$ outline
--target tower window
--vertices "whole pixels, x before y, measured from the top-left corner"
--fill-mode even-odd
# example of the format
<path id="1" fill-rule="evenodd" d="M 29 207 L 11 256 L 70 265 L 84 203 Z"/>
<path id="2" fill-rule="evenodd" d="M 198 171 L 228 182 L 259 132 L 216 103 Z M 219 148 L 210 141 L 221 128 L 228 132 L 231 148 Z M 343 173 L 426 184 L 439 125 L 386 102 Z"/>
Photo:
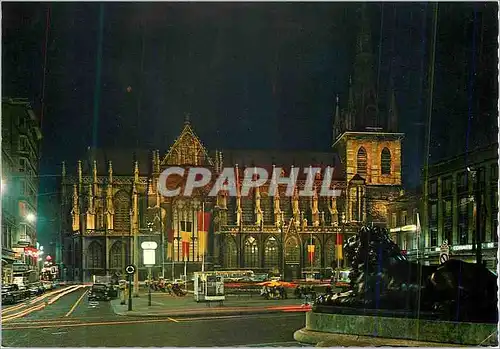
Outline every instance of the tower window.
<path id="1" fill-rule="evenodd" d="M 357 172 L 360 176 L 365 177 L 366 177 L 367 171 L 367 155 L 366 151 L 363 146 L 358 150 L 357 157 Z"/>
<path id="2" fill-rule="evenodd" d="M 389 175 L 391 172 L 391 154 L 389 149 L 388 148 L 384 148 L 382 151 L 381 156 L 381 173 L 384 175 Z"/>

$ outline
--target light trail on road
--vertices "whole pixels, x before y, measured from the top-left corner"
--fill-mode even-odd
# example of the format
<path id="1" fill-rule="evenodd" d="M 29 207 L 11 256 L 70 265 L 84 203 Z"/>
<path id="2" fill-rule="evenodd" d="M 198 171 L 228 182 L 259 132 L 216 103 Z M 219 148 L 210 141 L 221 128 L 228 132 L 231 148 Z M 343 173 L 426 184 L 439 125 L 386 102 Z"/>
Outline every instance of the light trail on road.
<path id="1" fill-rule="evenodd" d="M 2 316 L 1 323 L 3 324 L 12 320 L 20 318 L 30 314 L 33 312 L 41 310 L 50 305 L 54 304 L 58 300 L 63 297 L 69 294 L 87 286 L 83 285 L 74 285 L 68 287 L 45 294 L 34 299 L 33 300 L 15 307 L 16 308 L 9 308 L 4 312 L 2 312 Z M 46 302 L 40 303 L 50 296 L 55 296 Z M 16 311 L 18 312 L 11 314 L 4 315 L 6 313 L 10 313 Z"/>
<path id="2" fill-rule="evenodd" d="M 80 302 L 89 291 L 87 290 L 82 294 L 74 304 L 70 310 L 65 316 L 66 317 L 70 316 L 76 308 Z"/>
<path id="3" fill-rule="evenodd" d="M 243 319 L 262 317 L 262 314 L 254 314 L 252 315 L 236 315 L 220 316 L 204 317 L 182 318 L 174 318 L 170 317 L 162 318 L 138 319 L 129 319 L 121 321 L 112 321 L 86 322 L 81 319 L 68 320 L 62 321 L 58 319 L 50 319 L 58 323 L 51 323 L 43 324 L 42 321 L 48 323 L 49 319 L 33 321 L 33 323 L 27 322 L 12 323 L 6 326 L 3 326 L 3 330 L 33 329 L 50 328 L 76 327 L 89 326 L 102 326 L 125 325 L 172 322 L 175 323 L 185 323 L 206 321 L 213 320 L 233 320 L 238 318 Z M 270 314 L 265 316 L 267 318 L 280 318 L 297 316 L 294 314 Z M 62 323 L 66 321 L 67 323 Z"/>

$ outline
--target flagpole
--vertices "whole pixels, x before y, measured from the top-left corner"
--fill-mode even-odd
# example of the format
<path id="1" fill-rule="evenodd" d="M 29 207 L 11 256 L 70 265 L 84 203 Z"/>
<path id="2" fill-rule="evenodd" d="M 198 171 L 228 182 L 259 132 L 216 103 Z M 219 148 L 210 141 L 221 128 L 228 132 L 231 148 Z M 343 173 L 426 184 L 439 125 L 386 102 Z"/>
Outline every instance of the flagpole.
<path id="1" fill-rule="evenodd" d="M 187 261 L 185 257 L 184 259 L 184 281 L 185 289 L 187 289 Z"/>
<path id="2" fill-rule="evenodd" d="M 204 202 L 202 202 L 202 231 L 203 240 L 202 259 L 202 267 L 201 271 L 204 272 L 204 267 L 205 249 L 206 242 L 205 239 L 205 228 L 204 219 L 205 213 Z"/>

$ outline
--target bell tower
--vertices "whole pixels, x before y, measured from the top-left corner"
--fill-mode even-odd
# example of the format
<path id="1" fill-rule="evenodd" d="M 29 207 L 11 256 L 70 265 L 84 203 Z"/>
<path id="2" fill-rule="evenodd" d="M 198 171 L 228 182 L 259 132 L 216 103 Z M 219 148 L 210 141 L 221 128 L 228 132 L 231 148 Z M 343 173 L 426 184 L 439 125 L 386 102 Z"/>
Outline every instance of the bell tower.
<path id="1" fill-rule="evenodd" d="M 359 23 L 352 74 L 349 78 L 349 95 L 345 108 L 338 114 L 339 106 L 336 102 L 333 130 L 334 138 L 332 147 L 339 155 L 346 169 L 346 182 L 348 187 L 347 206 L 349 214 L 348 220 L 367 223 L 374 222 L 380 223 L 386 220 L 386 213 L 385 204 L 392 195 L 398 193 L 402 183 L 401 170 L 401 147 L 404 134 L 397 132 L 397 99 L 392 89 L 388 111 L 381 116 L 381 110 L 375 80 L 375 58 L 373 52 L 370 20 L 367 7 L 373 5 L 363 3 L 357 11 Z"/>

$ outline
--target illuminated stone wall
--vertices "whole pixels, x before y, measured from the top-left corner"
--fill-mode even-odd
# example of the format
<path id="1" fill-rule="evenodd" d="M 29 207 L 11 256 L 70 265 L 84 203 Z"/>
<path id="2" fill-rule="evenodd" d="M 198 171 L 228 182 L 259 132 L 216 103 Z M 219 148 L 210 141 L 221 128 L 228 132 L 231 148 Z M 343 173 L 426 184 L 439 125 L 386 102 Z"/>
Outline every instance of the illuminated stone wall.
<path id="1" fill-rule="evenodd" d="M 346 166 L 347 170 L 347 181 L 350 181 L 355 174 L 358 173 L 357 164 L 357 153 L 362 146 L 366 151 L 367 155 L 367 174 L 365 179 L 367 184 L 382 185 L 401 185 L 401 139 L 390 137 L 386 139 L 381 135 L 379 136 L 375 135 L 371 137 L 370 134 L 360 134 L 358 135 L 345 135 Z M 391 161 L 390 174 L 381 174 L 381 153 L 384 148 L 389 149 L 391 156 Z"/>

